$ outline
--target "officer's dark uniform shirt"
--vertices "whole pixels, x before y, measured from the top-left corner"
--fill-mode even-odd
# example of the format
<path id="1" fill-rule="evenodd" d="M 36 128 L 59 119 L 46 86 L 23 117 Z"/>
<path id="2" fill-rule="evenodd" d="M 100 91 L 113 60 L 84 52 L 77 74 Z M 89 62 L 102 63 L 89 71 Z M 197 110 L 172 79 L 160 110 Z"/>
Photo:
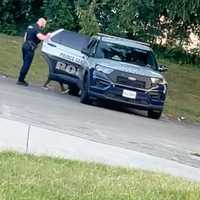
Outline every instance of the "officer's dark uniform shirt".
<path id="1" fill-rule="evenodd" d="M 41 30 L 37 24 L 36 24 L 32 26 L 31 25 L 27 27 L 29 28 L 27 28 L 25 42 L 27 42 L 34 46 L 35 49 L 37 46 L 40 42 L 41 41 L 37 38 L 37 34 L 41 32 Z"/>
<path id="2" fill-rule="evenodd" d="M 18 80 L 20 82 L 25 84 L 26 85 L 24 81 L 25 78 L 27 73 L 28 73 L 30 67 L 33 59 L 35 50 L 40 42 L 41 41 L 37 38 L 37 34 L 41 32 L 41 31 L 38 25 L 36 24 L 33 26 L 29 26 L 27 29 L 25 36 L 25 42 L 24 42 L 22 47 L 23 59 L 23 63 Z"/>

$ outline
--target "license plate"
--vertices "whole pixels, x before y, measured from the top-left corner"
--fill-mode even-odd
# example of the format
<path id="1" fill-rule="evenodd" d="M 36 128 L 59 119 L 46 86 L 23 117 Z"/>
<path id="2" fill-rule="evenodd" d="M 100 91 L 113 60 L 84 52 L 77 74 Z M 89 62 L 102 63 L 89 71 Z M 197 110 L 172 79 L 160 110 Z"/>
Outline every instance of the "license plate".
<path id="1" fill-rule="evenodd" d="M 123 92 L 122 96 L 128 98 L 132 99 L 136 99 L 136 97 L 137 93 L 134 91 L 127 90 L 123 90 Z"/>

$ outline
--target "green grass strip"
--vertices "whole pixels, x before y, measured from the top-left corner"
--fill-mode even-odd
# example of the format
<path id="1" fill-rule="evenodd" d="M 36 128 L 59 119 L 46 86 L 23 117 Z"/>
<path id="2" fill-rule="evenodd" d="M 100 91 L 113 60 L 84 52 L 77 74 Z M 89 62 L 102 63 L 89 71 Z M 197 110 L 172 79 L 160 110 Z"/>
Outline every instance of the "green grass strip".
<path id="1" fill-rule="evenodd" d="M 97 164 L 42 157 L 38 157 L 7 152 L 2 152 L 0 155 L 0 200 L 200 200 L 200 184 L 190 182 L 165 175 L 137 170 L 111 167 Z"/>

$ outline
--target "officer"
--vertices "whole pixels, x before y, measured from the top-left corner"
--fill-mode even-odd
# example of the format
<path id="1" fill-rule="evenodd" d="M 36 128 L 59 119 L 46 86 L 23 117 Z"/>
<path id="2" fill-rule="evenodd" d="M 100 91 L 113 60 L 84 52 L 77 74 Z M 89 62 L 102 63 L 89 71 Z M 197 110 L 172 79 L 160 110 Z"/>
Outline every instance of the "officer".
<path id="1" fill-rule="evenodd" d="M 19 76 L 17 83 L 18 84 L 24 86 L 28 86 L 28 84 L 25 80 L 25 78 L 28 72 L 32 62 L 34 56 L 35 50 L 40 42 L 46 40 L 50 35 L 50 33 L 46 34 L 46 35 L 41 33 L 41 30 L 44 29 L 47 23 L 47 18 L 40 18 L 34 26 L 28 26 L 27 30 L 24 37 L 24 42 L 22 48 L 23 60 L 23 64 L 20 71 Z"/>

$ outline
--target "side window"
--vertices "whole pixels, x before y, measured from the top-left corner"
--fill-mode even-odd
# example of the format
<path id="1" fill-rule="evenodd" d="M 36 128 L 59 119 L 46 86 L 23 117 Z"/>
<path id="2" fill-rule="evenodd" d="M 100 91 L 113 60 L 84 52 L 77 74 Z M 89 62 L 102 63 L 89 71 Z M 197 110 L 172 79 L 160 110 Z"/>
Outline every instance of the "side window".
<path id="1" fill-rule="evenodd" d="M 63 32 L 59 33 L 52 37 L 51 40 L 56 43 L 60 44 L 62 39 L 62 34 L 61 33 Z"/>
<path id="2" fill-rule="evenodd" d="M 53 37 L 52 36 L 52 41 L 59 44 L 66 46 L 68 43 L 69 38 L 66 36 L 68 36 L 66 32 L 64 31 L 61 32 L 57 34 Z"/>
<path id="3" fill-rule="evenodd" d="M 91 39 L 89 43 L 88 44 L 87 49 L 89 49 L 90 50 L 93 45 L 95 41 L 94 39 Z"/>
<path id="4" fill-rule="evenodd" d="M 68 31 L 62 31 L 60 32 L 51 38 L 52 41 L 63 46 L 64 46 L 75 49 L 81 51 L 88 43 L 90 39 L 90 37 L 83 35 L 82 35 L 79 33 Z"/>
<path id="5" fill-rule="evenodd" d="M 154 70 L 156 70 L 158 65 L 154 54 L 153 52 L 149 52 L 148 55 L 148 64 L 150 64 Z"/>
<path id="6" fill-rule="evenodd" d="M 96 40 L 91 47 L 90 52 L 90 53 L 93 57 L 96 53 L 96 49 L 98 42 Z"/>
<path id="7" fill-rule="evenodd" d="M 87 47 L 87 48 L 89 51 L 91 56 L 93 56 L 95 53 L 96 48 L 97 44 L 97 40 L 96 39 L 92 39 L 89 43 Z"/>

